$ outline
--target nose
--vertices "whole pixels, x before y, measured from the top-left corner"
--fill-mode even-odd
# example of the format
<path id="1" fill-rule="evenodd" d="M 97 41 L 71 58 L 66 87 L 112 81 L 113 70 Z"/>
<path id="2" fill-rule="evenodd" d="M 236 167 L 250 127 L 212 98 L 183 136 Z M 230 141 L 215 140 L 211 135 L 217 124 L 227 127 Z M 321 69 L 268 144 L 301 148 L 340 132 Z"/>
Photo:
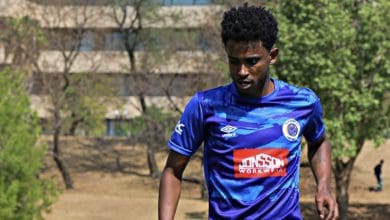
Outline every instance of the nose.
<path id="1" fill-rule="evenodd" d="M 249 69 L 243 64 L 241 64 L 238 74 L 240 77 L 247 77 L 245 76 L 249 75 Z"/>

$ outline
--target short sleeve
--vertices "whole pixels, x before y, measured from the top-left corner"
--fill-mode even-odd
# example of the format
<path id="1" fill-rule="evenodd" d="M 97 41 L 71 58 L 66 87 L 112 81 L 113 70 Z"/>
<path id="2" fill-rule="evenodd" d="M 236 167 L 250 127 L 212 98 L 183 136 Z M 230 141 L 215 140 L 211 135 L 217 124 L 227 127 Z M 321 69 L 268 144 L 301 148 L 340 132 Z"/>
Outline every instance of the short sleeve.
<path id="1" fill-rule="evenodd" d="M 184 111 L 171 136 L 168 142 L 168 147 L 172 150 L 185 156 L 190 156 L 195 153 L 203 141 L 204 137 L 204 131 L 202 107 L 199 98 L 200 95 L 198 93 L 192 97 L 186 106 Z"/>
<path id="2" fill-rule="evenodd" d="M 325 126 L 323 120 L 323 116 L 321 104 L 319 99 L 317 98 L 314 104 L 313 103 L 313 108 L 312 112 L 308 121 L 308 123 L 304 131 L 304 136 L 309 143 L 313 143 L 316 142 L 321 139 L 325 132 Z"/>

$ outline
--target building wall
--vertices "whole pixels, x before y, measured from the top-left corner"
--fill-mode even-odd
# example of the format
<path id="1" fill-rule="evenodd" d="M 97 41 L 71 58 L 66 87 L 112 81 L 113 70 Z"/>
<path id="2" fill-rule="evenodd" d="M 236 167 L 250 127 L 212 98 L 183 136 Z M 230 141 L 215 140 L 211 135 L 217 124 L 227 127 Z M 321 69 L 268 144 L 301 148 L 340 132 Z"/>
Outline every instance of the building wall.
<path id="1" fill-rule="evenodd" d="M 113 15 L 113 7 L 105 5 L 61 5 L 39 4 L 33 1 L 23 0 L 0 0 L 0 16 L 9 17 L 19 17 L 28 16 L 40 23 L 41 27 L 48 28 L 65 28 L 78 27 L 81 23 L 86 28 L 116 28 L 117 24 Z M 146 28 L 155 27 L 153 28 L 169 27 L 182 28 L 195 27 L 199 27 L 208 23 L 207 18 L 209 14 L 214 13 L 223 9 L 220 5 L 185 5 L 183 6 L 159 6 L 156 10 L 154 9 L 143 19 L 142 26 Z M 128 19 L 134 16 L 134 7 L 127 6 Z M 123 14 L 121 10 L 117 10 L 117 17 L 121 17 Z M 130 19 L 124 22 L 127 26 Z"/>
<path id="2" fill-rule="evenodd" d="M 195 5 L 189 5 L 195 1 L 184 0 L 172 1 L 162 1 L 163 6 L 159 7 L 143 19 L 141 24 L 144 30 L 151 30 L 157 33 L 155 40 L 158 50 L 151 56 L 145 45 L 140 44 L 136 49 L 135 54 L 137 70 L 132 72 L 130 67 L 128 55 L 121 44 L 121 35 L 113 14 L 113 9 L 105 4 L 104 1 L 87 1 L 93 5 L 71 5 L 57 1 L 0 0 L 0 17 L 11 17 L 20 18 L 26 15 L 37 21 L 42 28 L 51 33 L 51 37 L 43 51 L 39 55 L 38 63 L 42 71 L 54 77 L 65 68 L 63 53 L 71 52 L 60 45 L 60 38 L 82 30 L 80 53 L 74 61 L 70 70 L 71 74 L 79 74 L 88 79 L 102 78 L 111 82 L 114 89 L 114 96 L 107 97 L 111 100 L 118 100 L 107 106 L 106 120 L 122 118 L 127 119 L 141 115 L 137 92 L 143 88 L 147 104 L 157 106 L 167 110 L 172 109 L 171 103 L 164 94 L 167 90 L 179 107 L 183 109 L 190 96 L 197 90 L 213 87 L 223 82 L 224 78 L 214 64 L 218 62 L 219 56 L 215 48 L 219 47 L 213 42 L 207 42 L 207 37 L 202 36 L 202 27 L 209 25 L 210 14 L 214 14 L 222 10 L 221 6 L 209 4 L 209 0 L 201 0 Z M 39 80 L 35 80 L 31 90 L 31 106 L 42 119 L 50 116 L 50 103 L 47 99 L 47 93 L 40 84 Z M 164 48 L 163 33 L 167 29 L 176 30 L 176 36 L 169 36 L 165 40 L 178 42 L 172 46 Z M 0 63 L 6 64 L 11 61 L 12 56 L 6 60 L 4 54 L 4 45 L 0 45 Z M 128 15 L 123 25 L 128 25 L 134 15 L 133 7 L 127 7 Z M 124 14 L 118 9 L 118 17 Z"/>

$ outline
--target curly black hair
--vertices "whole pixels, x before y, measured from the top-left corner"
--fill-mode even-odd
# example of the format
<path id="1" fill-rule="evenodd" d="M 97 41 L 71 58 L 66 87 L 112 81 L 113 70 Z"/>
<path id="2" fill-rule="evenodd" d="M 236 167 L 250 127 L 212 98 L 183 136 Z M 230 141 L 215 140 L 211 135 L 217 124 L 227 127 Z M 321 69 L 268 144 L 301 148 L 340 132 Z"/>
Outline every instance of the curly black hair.
<path id="1" fill-rule="evenodd" d="M 222 29 L 221 33 L 222 41 L 225 46 L 228 40 L 241 41 L 247 42 L 254 41 L 261 41 L 263 46 L 267 49 L 270 50 L 275 43 L 277 38 L 278 28 L 277 21 L 270 12 L 263 7 L 259 6 L 249 6 L 246 2 L 243 6 L 237 7 L 239 8 L 234 7 L 224 13 L 222 22 L 221 23 Z"/>

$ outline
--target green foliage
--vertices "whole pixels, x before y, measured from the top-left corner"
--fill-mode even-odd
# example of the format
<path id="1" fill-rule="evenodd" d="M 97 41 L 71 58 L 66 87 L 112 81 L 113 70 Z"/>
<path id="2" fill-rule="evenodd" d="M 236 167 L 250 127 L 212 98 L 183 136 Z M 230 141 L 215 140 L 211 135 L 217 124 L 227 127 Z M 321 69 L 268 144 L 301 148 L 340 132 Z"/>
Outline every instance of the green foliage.
<path id="1" fill-rule="evenodd" d="M 170 136 L 172 131 L 171 129 L 176 125 L 178 117 L 171 112 L 166 112 L 153 105 L 148 108 L 148 112 L 129 120 L 124 120 L 120 119 L 115 123 L 114 132 L 116 136 L 130 136 L 132 140 L 136 141 L 145 142 L 151 142 L 150 144 L 152 145 L 164 143 L 167 141 Z"/>
<path id="2" fill-rule="evenodd" d="M 390 90 L 390 53 L 390 25 L 389 20 L 390 2 L 385 0 L 375 1 L 346 1 L 342 2 L 333 0 L 306 0 L 302 1 L 282 1 L 275 7 L 279 23 L 280 32 L 277 47 L 281 49 L 279 63 L 275 65 L 275 75 L 288 82 L 312 88 L 322 100 L 328 135 L 333 143 L 333 152 L 336 158 L 353 158 L 357 156 L 358 150 L 365 140 L 371 139 L 379 143 L 384 135 L 384 130 L 389 129 L 389 106 L 384 104 L 386 91 Z"/>
<path id="3" fill-rule="evenodd" d="M 14 31 L 8 32 L 3 32 L 2 34 L 3 36 L 8 35 L 13 35 L 14 38 L 19 39 L 23 39 L 27 40 L 26 36 L 32 36 L 36 37 L 34 39 L 37 43 L 44 44 L 48 41 L 47 40 L 41 29 L 37 28 L 37 22 L 33 20 L 27 16 L 25 16 L 21 18 L 10 18 L 7 22 L 7 26 Z"/>
<path id="4" fill-rule="evenodd" d="M 149 106 L 148 109 L 148 113 L 135 118 L 130 121 L 129 126 L 129 130 L 130 134 L 135 136 L 140 135 L 142 136 L 146 134 L 147 138 L 153 139 L 152 143 L 153 142 L 157 142 L 158 144 L 165 143 L 168 139 L 171 134 L 173 128 L 177 122 L 177 118 L 173 114 L 169 112 L 165 112 L 161 109 L 155 106 Z M 155 138 L 162 138 L 162 141 L 156 141 Z"/>
<path id="5" fill-rule="evenodd" d="M 98 98 L 99 93 L 110 97 L 114 92 L 109 80 L 97 77 L 90 78 L 87 74 L 74 74 L 69 77 L 70 84 L 69 85 L 64 92 L 65 102 L 64 111 L 68 113 L 64 121 L 63 127 L 63 131 L 67 132 L 75 121 L 81 121 L 77 127 L 76 134 L 84 133 L 88 135 L 101 135 L 104 133 L 105 125 L 103 120 L 106 109 L 102 102 L 104 102 Z"/>
<path id="6" fill-rule="evenodd" d="M 38 58 L 39 54 L 38 49 L 46 44 L 46 39 L 42 31 L 38 26 L 37 22 L 31 19 L 27 16 L 20 18 L 9 18 L 5 19 L 5 26 L 4 30 L 0 33 L 0 41 L 4 42 L 5 48 L 5 59 L 11 58 L 11 65 L 20 69 L 29 70 L 30 67 L 34 60 Z"/>
<path id="7" fill-rule="evenodd" d="M 0 219 L 14 220 L 27 219 L 42 219 L 41 211 L 48 209 L 50 205 L 55 197 L 56 193 L 53 183 L 39 178 L 39 172 L 42 165 L 45 152 L 45 148 L 36 146 L 37 138 L 39 134 L 38 123 L 37 117 L 29 110 L 29 101 L 24 89 L 24 80 L 22 74 L 13 72 L 8 69 L 0 71 L 0 116 L 1 120 L 0 133 Z"/>

